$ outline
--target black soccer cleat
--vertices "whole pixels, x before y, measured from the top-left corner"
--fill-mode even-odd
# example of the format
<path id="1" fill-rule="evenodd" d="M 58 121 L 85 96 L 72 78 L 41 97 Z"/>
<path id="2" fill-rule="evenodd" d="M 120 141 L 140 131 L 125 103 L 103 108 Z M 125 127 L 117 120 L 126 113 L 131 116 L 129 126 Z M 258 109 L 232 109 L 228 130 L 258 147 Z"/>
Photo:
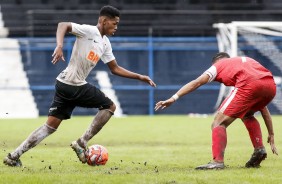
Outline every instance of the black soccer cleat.
<path id="1" fill-rule="evenodd" d="M 250 159 L 245 165 L 245 167 L 250 168 L 256 168 L 260 167 L 260 163 L 267 158 L 267 154 L 265 149 L 264 147 L 262 148 L 255 149 Z"/>

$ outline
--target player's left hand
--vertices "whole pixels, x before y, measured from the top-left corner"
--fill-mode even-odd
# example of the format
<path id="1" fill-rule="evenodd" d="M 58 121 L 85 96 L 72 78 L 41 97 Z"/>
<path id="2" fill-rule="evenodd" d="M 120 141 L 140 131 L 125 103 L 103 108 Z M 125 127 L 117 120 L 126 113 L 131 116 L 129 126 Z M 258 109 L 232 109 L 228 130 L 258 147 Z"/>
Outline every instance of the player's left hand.
<path id="1" fill-rule="evenodd" d="M 278 152 L 275 145 L 274 140 L 274 135 L 268 135 L 267 143 L 268 141 L 269 145 L 270 143 L 271 149 L 273 153 L 274 154 L 278 155 Z"/>
<path id="2" fill-rule="evenodd" d="M 65 60 L 63 55 L 63 51 L 61 46 L 57 46 L 55 49 L 53 54 L 52 55 L 53 58 L 51 62 L 54 64 L 55 64 L 60 60 L 66 61 Z"/>
<path id="3" fill-rule="evenodd" d="M 156 104 L 154 110 L 155 108 L 155 112 L 156 111 L 161 108 L 162 109 L 166 108 L 167 107 L 168 107 L 176 101 L 172 98 L 170 98 L 164 101 L 160 101 L 157 103 Z"/>
<path id="4" fill-rule="evenodd" d="M 151 79 L 149 76 L 141 75 L 140 80 L 147 83 L 151 86 L 154 87 L 156 87 L 156 85 Z"/>

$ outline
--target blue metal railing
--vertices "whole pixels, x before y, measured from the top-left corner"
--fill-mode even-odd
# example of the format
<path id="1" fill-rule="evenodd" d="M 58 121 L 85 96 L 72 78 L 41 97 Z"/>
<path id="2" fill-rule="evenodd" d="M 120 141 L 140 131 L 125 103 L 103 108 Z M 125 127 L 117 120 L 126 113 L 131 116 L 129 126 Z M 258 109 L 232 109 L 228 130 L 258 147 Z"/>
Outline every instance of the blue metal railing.
<path id="1" fill-rule="evenodd" d="M 118 51 L 146 51 L 148 54 L 147 63 L 148 61 L 148 76 L 154 80 L 154 51 L 191 51 L 199 50 L 203 51 L 207 50 L 217 52 L 217 41 L 215 37 L 207 37 L 203 38 L 195 37 L 162 38 L 146 37 L 112 37 L 110 38 L 113 48 L 113 52 Z M 37 51 L 53 51 L 56 45 L 56 38 L 17 38 L 21 44 L 20 51 L 28 51 L 32 52 Z M 132 85 L 115 85 L 112 89 L 119 90 L 148 90 L 149 96 L 149 108 L 148 106 L 150 116 L 154 114 L 154 95 L 155 90 L 176 90 L 180 88 L 180 85 L 159 85 L 155 88 L 145 85 L 140 85 L 136 86 Z M 64 50 L 66 54 L 65 57 L 66 61 L 69 61 L 71 55 L 73 43 L 75 42 L 75 37 L 66 37 L 64 40 Z M 53 90 L 55 86 L 47 85 L 31 85 L 30 88 L 32 90 Z M 219 90 L 219 86 L 207 85 L 200 88 L 200 90 Z"/>

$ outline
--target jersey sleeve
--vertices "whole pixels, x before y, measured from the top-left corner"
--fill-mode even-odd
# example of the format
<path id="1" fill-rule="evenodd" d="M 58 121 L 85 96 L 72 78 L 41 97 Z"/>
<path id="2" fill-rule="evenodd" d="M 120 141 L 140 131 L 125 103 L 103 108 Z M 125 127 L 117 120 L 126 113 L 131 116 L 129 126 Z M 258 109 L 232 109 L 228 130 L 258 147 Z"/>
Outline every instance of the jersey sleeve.
<path id="1" fill-rule="evenodd" d="M 78 37 L 83 37 L 88 34 L 91 34 L 91 29 L 89 25 L 84 25 L 83 23 L 83 25 L 75 23 L 71 23 L 72 27 L 72 31 L 69 33 L 76 35 Z"/>
<path id="2" fill-rule="evenodd" d="M 115 56 L 113 54 L 111 44 L 108 38 L 106 40 L 105 51 L 101 57 L 101 59 L 105 64 L 115 59 Z"/>
<path id="3" fill-rule="evenodd" d="M 209 75 L 209 81 L 207 82 L 212 82 L 215 78 L 217 75 L 217 70 L 215 66 L 214 65 L 212 66 L 203 73 Z"/>

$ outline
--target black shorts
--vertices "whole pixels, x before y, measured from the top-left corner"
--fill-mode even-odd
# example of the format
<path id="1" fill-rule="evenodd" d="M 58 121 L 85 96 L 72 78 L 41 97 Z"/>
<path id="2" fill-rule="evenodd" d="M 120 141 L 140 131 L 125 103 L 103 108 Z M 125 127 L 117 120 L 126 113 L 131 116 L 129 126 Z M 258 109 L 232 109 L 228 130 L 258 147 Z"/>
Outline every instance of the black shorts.
<path id="1" fill-rule="evenodd" d="M 62 120 L 65 119 L 69 119 L 71 116 L 72 112 L 76 106 L 90 108 L 97 108 L 100 110 L 105 109 L 109 109 L 112 104 L 113 106 L 113 102 L 107 97 L 106 97 L 104 93 L 94 86 L 88 83 L 84 85 L 80 86 L 74 86 L 63 83 L 59 81 L 56 81 L 54 98 L 50 107 L 48 116 L 53 116 L 58 118 Z"/>

